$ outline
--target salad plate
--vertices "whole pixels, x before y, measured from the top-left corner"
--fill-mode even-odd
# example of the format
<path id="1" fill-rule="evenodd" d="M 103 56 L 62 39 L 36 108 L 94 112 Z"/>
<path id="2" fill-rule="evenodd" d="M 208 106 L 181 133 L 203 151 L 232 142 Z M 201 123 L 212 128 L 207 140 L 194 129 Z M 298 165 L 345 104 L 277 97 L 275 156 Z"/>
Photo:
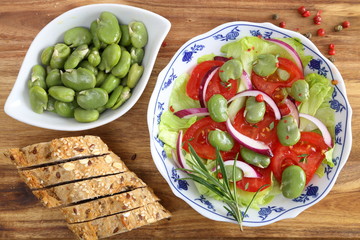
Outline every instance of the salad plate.
<path id="1" fill-rule="evenodd" d="M 177 78 L 184 73 L 190 74 L 192 70 L 197 64 L 197 59 L 202 56 L 210 54 L 223 55 L 220 50 L 222 46 L 248 36 L 254 36 L 266 39 L 299 38 L 303 46 L 305 55 L 313 56 L 304 69 L 304 74 L 315 73 L 324 76 L 330 81 L 337 80 L 329 103 L 335 114 L 335 125 L 334 148 L 332 157 L 333 167 L 328 166 L 324 167 L 322 178 L 315 175 L 305 188 L 301 195 L 293 199 L 288 199 L 279 194 L 268 204 L 249 209 L 243 219 L 243 226 L 261 226 L 273 223 L 286 218 L 293 218 L 325 197 L 331 190 L 340 172 L 347 160 L 351 149 L 352 141 L 351 124 L 352 110 L 347 99 L 346 91 L 343 79 L 334 64 L 324 57 L 313 43 L 301 34 L 278 27 L 270 23 L 229 22 L 215 28 L 186 42 L 175 54 L 168 64 L 160 73 L 148 107 L 147 118 L 150 136 L 151 153 L 157 168 L 169 185 L 175 195 L 183 200 L 199 213 L 212 220 L 236 223 L 235 219 L 224 209 L 224 203 L 199 193 L 193 181 L 184 179 L 188 174 L 178 169 L 172 158 L 168 157 L 164 149 L 164 143 L 158 138 L 160 121 L 163 113 L 169 109 L 169 99 Z"/>

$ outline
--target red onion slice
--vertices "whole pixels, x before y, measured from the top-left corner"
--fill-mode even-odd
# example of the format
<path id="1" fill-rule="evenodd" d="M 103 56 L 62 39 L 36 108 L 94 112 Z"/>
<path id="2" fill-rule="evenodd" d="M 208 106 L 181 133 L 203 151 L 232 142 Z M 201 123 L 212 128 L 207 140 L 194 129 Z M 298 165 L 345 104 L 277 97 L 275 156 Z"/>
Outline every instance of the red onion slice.
<path id="1" fill-rule="evenodd" d="M 331 135 L 327 128 L 320 120 L 313 116 L 307 114 L 301 113 L 300 112 L 299 116 L 308 120 L 312 122 L 318 127 L 321 132 L 324 139 L 324 141 L 331 149 L 333 146 Z"/>
<path id="2" fill-rule="evenodd" d="M 179 110 L 173 114 L 180 118 L 186 118 L 184 119 L 190 118 L 194 116 L 200 117 L 204 116 L 208 116 L 210 114 L 207 108 L 191 108 L 187 109 Z"/>
<path id="3" fill-rule="evenodd" d="M 241 80 L 244 84 L 248 90 L 249 90 L 253 89 L 250 77 L 249 76 L 245 70 L 244 69 L 241 77 Z"/>
<path id="4" fill-rule="evenodd" d="M 201 82 L 199 90 L 199 99 L 201 107 L 204 108 L 206 107 L 206 100 L 205 100 L 207 88 L 210 81 L 215 74 L 219 68 L 219 66 L 214 66 L 206 73 Z"/>
<path id="5" fill-rule="evenodd" d="M 236 130 L 233 126 L 229 118 L 226 122 L 226 126 L 228 131 L 232 137 L 242 145 L 258 153 L 272 157 L 274 155 L 273 154 L 270 148 L 264 143 L 260 141 L 255 140 L 249 137 L 244 135 Z"/>
<path id="6" fill-rule="evenodd" d="M 298 109 L 295 104 L 291 100 L 287 98 L 287 99 L 284 100 L 284 104 L 286 104 L 290 111 L 289 115 L 293 116 L 295 120 L 298 124 L 298 127 L 300 123 L 299 118 L 299 114 Z"/>
<path id="7" fill-rule="evenodd" d="M 263 176 L 255 170 L 252 166 L 244 162 L 240 161 L 236 161 L 236 167 L 240 168 L 243 172 L 244 173 L 244 177 L 249 178 L 259 178 Z M 224 165 L 234 165 L 234 161 L 236 160 L 229 160 L 224 162 Z M 216 167 L 215 166 L 212 170 L 213 173 L 216 169 Z"/>
<path id="8" fill-rule="evenodd" d="M 177 167 L 178 168 L 183 168 L 179 163 L 177 156 L 177 155 L 174 149 L 173 148 L 171 152 L 173 160 L 175 164 Z"/>
<path id="9" fill-rule="evenodd" d="M 187 169 L 191 169 L 186 162 L 185 155 L 184 157 L 182 150 L 182 146 L 183 132 L 184 131 L 180 130 L 178 136 L 176 147 L 177 158 L 178 162 L 181 167 L 182 168 Z"/>
<path id="10" fill-rule="evenodd" d="M 261 91 L 257 90 L 246 90 L 237 94 L 228 101 L 228 103 L 240 97 L 249 96 L 253 96 L 255 97 L 260 94 L 263 95 L 263 98 L 266 103 L 271 107 L 275 115 L 276 120 L 280 120 L 281 118 L 281 114 L 279 109 L 277 105 L 272 98 L 265 93 Z"/>
<path id="11" fill-rule="evenodd" d="M 214 60 L 219 61 L 223 61 L 225 62 L 231 59 L 226 57 L 220 56 L 216 56 L 215 55 Z"/>
<path id="12" fill-rule="evenodd" d="M 284 42 L 280 40 L 274 39 L 266 39 L 269 41 L 274 43 L 278 45 L 288 52 L 290 55 L 294 60 L 296 64 L 300 69 L 302 72 L 303 70 L 303 65 L 301 59 L 299 55 L 293 47 L 287 43 Z"/>

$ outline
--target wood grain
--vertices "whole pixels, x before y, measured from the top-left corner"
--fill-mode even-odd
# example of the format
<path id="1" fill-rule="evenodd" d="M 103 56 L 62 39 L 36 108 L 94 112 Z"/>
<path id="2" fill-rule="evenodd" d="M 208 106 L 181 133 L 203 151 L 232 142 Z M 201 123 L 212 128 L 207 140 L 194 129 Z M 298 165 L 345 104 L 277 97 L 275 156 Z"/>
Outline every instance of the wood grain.
<path id="1" fill-rule="evenodd" d="M 167 0 L 105 1 L 140 7 L 162 15 L 171 21 L 172 27 L 166 39 L 167 46 L 161 48 L 152 74 L 146 90 L 138 102 L 129 112 L 119 119 L 102 127 L 86 131 L 75 132 L 66 132 L 46 130 L 26 125 L 11 118 L 4 113 L 3 106 L 16 78 L 27 49 L 38 32 L 50 21 L 62 13 L 75 7 L 104 1 L 75 1 L 27 0 L 15 1 L 1 0 L 0 17 L 0 69 L 1 75 L 0 108 L 0 148 L 16 147 L 49 140 L 54 138 L 86 134 L 99 135 L 116 154 L 120 155 L 130 169 L 150 185 L 161 199 L 164 206 L 173 213 L 172 219 L 138 229 L 112 238 L 113 239 L 235 239 L 239 238 L 250 239 L 306 239 L 360 239 L 360 144 L 360 126 L 357 122 L 360 108 L 360 46 L 358 37 L 360 33 L 360 2 L 356 0 L 323 1 L 319 0 L 305 1 L 289 1 L 285 4 L 272 0 L 237 1 L 227 0 L 187 0 L 171 1 Z M 351 154 L 336 183 L 328 196 L 293 219 L 288 219 L 266 226 L 255 228 L 246 227 L 243 233 L 233 224 L 212 221 L 203 217 L 181 200 L 174 196 L 169 187 L 158 172 L 152 160 L 149 147 L 149 138 L 146 120 L 147 106 L 158 75 L 181 45 L 194 36 L 201 34 L 223 23 L 240 20 L 258 22 L 272 22 L 276 25 L 285 20 L 288 29 L 297 30 L 301 33 L 311 32 L 313 36 L 312 40 L 325 55 L 329 44 L 334 43 L 336 47 L 336 65 L 342 74 L 347 88 L 347 93 L 353 112 L 353 145 Z M 0 159 L 0 239 L 75 239 L 67 228 L 59 211 L 44 208 L 21 181 L 14 166 L 8 161 Z M 321 27 L 327 31 L 326 37 L 317 37 L 315 32 L 319 26 L 312 24 L 312 18 L 301 18 L 296 9 L 302 5 L 306 6 L 313 14 L 318 10 L 322 10 L 323 21 Z M 351 21 L 351 28 L 335 33 L 333 27 L 345 20 Z M 270 18 L 275 12 L 281 17 L 277 21 Z M 131 159 L 135 153 L 137 159 Z"/>

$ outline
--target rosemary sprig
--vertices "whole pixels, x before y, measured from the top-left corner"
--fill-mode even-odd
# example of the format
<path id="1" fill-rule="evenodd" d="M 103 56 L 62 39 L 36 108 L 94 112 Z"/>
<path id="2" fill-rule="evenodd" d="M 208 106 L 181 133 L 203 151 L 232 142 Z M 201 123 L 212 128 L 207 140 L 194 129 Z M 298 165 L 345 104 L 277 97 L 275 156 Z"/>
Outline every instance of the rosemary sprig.
<path id="1" fill-rule="evenodd" d="M 227 206 L 223 206 L 235 219 L 238 223 L 240 230 L 243 231 L 242 223 L 243 219 L 250 207 L 256 196 L 261 189 L 267 185 L 262 186 L 258 190 L 254 195 L 243 213 L 241 211 L 241 206 L 238 202 L 238 199 L 235 185 L 231 190 L 231 185 L 236 182 L 235 175 L 236 167 L 235 160 L 232 170 L 232 180 L 228 179 L 227 173 L 219 149 L 216 150 L 216 169 L 215 176 L 208 170 L 202 160 L 197 154 L 191 145 L 189 143 L 189 148 L 192 158 L 191 165 L 192 169 L 179 169 L 186 171 L 189 177 L 182 179 L 189 179 L 194 181 L 202 185 L 217 195 L 225 202 Z M 222 173 L 222 180 L 217 178 L 218 173 Z"/>

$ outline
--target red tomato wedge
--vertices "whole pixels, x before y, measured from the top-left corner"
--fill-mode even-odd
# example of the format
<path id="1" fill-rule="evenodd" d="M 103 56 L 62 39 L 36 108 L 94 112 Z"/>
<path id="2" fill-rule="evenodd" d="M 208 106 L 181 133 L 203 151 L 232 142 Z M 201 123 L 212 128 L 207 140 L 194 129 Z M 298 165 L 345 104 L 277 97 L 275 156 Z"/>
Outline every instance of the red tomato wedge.
<path id="1" fill-rule="evenodd" d="M 261 191 L 267 188 L 271 185 L 271 170 L 269 167 L 264 169 L 253 166 L 253 167 L 256 171 L 262 175 L 262 177 L 258 178 L 247 178 L 245 177 L 241 180 L 236 182 L 236 186 L 241 189 L 250 192 L 256 192 L 260 188 L 263 186 L 268 184 L 268 186 L 262 188 Z"/>
<path id="2" fill-rule="evenodd" d="M 226 127 L 225 123 L 221 123 L 213 121 L 210 117 L 206 117 L 199 120 L 192 125 L 186 131 L 183 137 L 183 148 L 189 153 L 189 143 L 193 147 L 196 152 L 201 158 L 210 159 L 216 159 L 216 149 L 209 143 L 208 138 L 208 133 L 213 130 L 218 129 L 226 132 Z M 240 149 L 239 143 L 235 142 L 234 146 L 231 150 L 227 152 L 221 151 L 221 154 L 224 160 L 234 160 Z"/>
<path id="3" fill-rule="evenodd" d="M 274 156 L 271 160 L 270 167 L 273 172 L 276 179 L 281 183 L 282 174 L 283 170 L 287 167 L 293 165 L 298 165 L 305 171 L 306 175 L 306 184 L 311 180 L 315 172 L 325 157 L 325 153 L 328 149 L 328 147 L 325 143 L 322 136 L 320 134 L 313 132 L 302 132 L 301 137 L 298 143 L 292 146 L 284 146 L 279 143 L 274 152 Z"/>
<path id="4" fill-rule="evenodd" d="M 186 87 L 186 92 L 189 97 L 195 100 L 199 100 L 199 91 L 202 80 L 207 72 L 214 66 L 222 66 L 224 63 L 224 61 L 213 60 L 211 61 L 205 61 L 199 64 L 194 68 L 192 72 L 189 80 Z M 207 101 L 215 94 L 221 94 L 228 100 L 236 94 L 238 86 L 237 80 L 229 80 L 229 84 L 222 82 L 219 76 L 219 69 L 210 81 L 206 92 L 206 96 L 205 100 Z"/>
<path id="5" fill-rule="evenodd" d="M 266 93 L 273 98 L 275 102 L 280 102 L 284 97 L 281 91 L 282 88 L 291 87 L 292 83 L 300 79 L 304 79 L 304 76 L 302 72 L 295 63 L 288 59 L 279 57 L 278 59 L 279 63 L 279 68 L 286 71 L 290 74 L 289 78 L 285 81 L 281 80 L 276 72 L 268 77 L 264 77 L 260 76 L 253 72 L 251 76 L 251 80 L 255 88 Z"/>

